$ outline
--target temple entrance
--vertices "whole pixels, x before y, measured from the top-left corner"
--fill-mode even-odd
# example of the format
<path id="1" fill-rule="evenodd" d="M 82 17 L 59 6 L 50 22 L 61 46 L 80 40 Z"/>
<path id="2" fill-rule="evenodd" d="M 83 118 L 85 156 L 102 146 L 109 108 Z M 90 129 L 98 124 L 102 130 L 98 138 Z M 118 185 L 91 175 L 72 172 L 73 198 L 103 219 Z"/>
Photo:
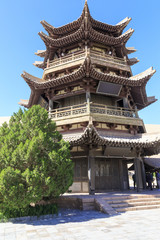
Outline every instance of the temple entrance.
<path id="1" fill-rule="evenodd" d="M 95 162 L 95 189 L 98 190 L 119 190 L 120 188 L 120 184 L 119 167 L 119 160 L 117 159 L 96 159 Z"/>

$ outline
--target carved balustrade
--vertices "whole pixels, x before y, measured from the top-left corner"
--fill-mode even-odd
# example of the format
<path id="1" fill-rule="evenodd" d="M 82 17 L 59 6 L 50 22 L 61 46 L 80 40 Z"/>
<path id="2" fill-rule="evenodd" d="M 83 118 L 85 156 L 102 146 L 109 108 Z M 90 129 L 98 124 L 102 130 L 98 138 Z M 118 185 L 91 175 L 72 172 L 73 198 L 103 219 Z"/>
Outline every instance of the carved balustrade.
<path id="1" fill-rule="evenodd" d="M 80 115 L 80 116 L 87 113 L 90 114 L 98 114 L 114 116 L 120 117 L 135 118 L 139 118 L 137 112 L 132 110 L 118 107 L 109 106 L 93 103 L 88 103 L 90 104 L 84 103 L 83 104 L 65 107 L 52 110 L 49 113 L 50 118 L 54 120 L 56 120 L 70 116 L 71 118 L 77 115 L 77 116 Z"/>
<path id="2" fill-rule="evenodd" d="M 99 60 L 112 63 L 116 63 L 122 65 L 127 65 L 126 61 L 124 59 L 113 56 L 111 56 L 107 54 L 99 52 L 94 50 L 89 50 L 89 48 L 86 52 L 86 50 L 80 50 L 74 53 L 70 54 L 67 55 L 56 59 L 50 62 L 48 66 L 49 68 L 51 67 L 55 67 L 59 65 L 66 64 L 64 63 L 72 62 L 77 60 L 82 59 L 86 57 L 86 55 L 90 55 L 91 59 Z"/>

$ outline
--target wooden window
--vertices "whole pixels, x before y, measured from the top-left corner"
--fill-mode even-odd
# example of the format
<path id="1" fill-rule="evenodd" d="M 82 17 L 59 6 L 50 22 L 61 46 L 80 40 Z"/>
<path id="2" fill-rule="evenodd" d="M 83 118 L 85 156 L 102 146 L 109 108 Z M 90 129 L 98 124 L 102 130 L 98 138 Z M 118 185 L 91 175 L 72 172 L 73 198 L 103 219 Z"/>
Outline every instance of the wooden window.
<path id="1" fill-rule="evenodd" d="M 76 181 L 80 181 L 87 180 L 88 178 L 88 163 L 87 158 L 84 158 L 80 159 L 75 159 L 74 162 L 74 180 Z"/>

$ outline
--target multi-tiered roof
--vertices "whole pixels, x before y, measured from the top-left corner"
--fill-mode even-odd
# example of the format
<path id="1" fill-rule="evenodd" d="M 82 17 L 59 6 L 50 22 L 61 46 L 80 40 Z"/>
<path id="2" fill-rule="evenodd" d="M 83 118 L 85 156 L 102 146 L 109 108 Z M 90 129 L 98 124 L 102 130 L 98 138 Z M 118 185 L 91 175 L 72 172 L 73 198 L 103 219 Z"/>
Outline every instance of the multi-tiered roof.
<path id="1" fill-rule="evenodd" d="M 132 18 L 126 18 L 115 26 L 106 24 L 93 19 L 90 14 L 88 6 L 86 2 L 80 18 L 73 22 L 58 28 L 55 28 L 45 21 L 41 21 L 42 25 L 48 33 L 48 35 L 42 32 L 39 33 L 39 35 L 46 45 L 46 50 L 40 50 L 35 54 L 44 58 L 44 62 L 35 62 L 34 65 L 45 70 L 42 79 L 33 76 L 25 72 L 21 75 L 31 88 L 31 95 L 29 101 L 22 100 L 20 104 L 28 108 L 37 103 L 40 96 L 50 90 L 61 90 L 65 86 L 75 85 L 86 77 L 91 79 L 95 82 L 95 86 L 100 81 L 109 82 L 122 85 L 127 86 L 131 89 L 131 95 L 138 109 L 141 109 L 156 101 L 155 97 L 147 97 L 145 88 L 146 84 L 155 72 L 152 67 L 143 72 L 133 77 L 130 66 L 138 62 L 139 61 L 135 58 L 128 59 L 128 54 L 137 51 L 133 48 L 126 47 L 126 43 L 133 33 L 134 29 L 130 29 L 122 34 L 123 30 L 127 26 L 131 19 Z M 72 72 L 67 71 L 62 74 L 57 74 L 55 67 L 61 64 L 57 61 L 67 62 L 67 55 L 63 56 L 66 49 L 72 45 L 76 45 L 78 43 L 82 50 L 83 46 L 87 51 L 83 51 L 76 55 L 74 61 L 79 60 L 79 66 Z M 108 53 L 99 59 L 95 55 L 93 51 L 89 51 L 94 42 L 108 47 Z M 118 64 L 119 69 L 119 73 L 111 73 L 105 69 L 99 69 L 94 65 L 98 62 L 103 65 L 113 68 L 115 64 Z M 115 57 L 111 59 L 110 55 L 112 50 L 116 52 Z M 64 69 L 62 65 L 60 69 Z M 57 59 L 54 58 L 56 54 Z"/>
<path id="2" fill-rule="evenodd" d="M 48 35 L 42 32 L 38 33 L 45 44 L 47 50 L 38 50 L 36 55 L 45 58 L 40 62 L 35 62 L 34 65 L 44 70 L 42 78 L 37 78 L 25 72 L 21 75 L 29 86 L 31 90 L 30 100 L 21 100 L 20 105 L 24 106 L 28 108 L 35 104 L 39 104 L 42 97 L 49 106 L 49 100 L 56 100 L 88 92 L 96 94 L 100 83 L 106 83 L 113 84 L 111 88 L 115 86 L 119 86 L 119 98 L 126 97 L 128 102 L 130 110 L 138 110 L 142 109 L 156 101 L 155 97 L 147 97 L 146 90 L 146 84 L 155 72 L 152 67 L 137 75 L 133 76 L 130 66 L 138 62 L 137 58 L 129 58 L 127 55 L 136 51 L 133 47 L 126 47 L 127 42 L 133 33 L 134 29 L 130 29 L 124 33 L 122 32 L 132 18 L 127 18 L 115 25 L 109 25 L 98 21 L 92 18 L 86 0 L 81 16 L 75 21 L 61 27 L 56 28 L 44 21 L 40 22 L 48 33 Z M 110 136 L 105 133 L 101 134 L 89 120 L 85 130 L 75 134 L 71 133 L 63 134 L 64 139 L 69 140 L 71 145 L 84 144 L 89 143 L 107 145 L 115 147 L 116 146 L 135 148 L 139 147 L 144 149 L 144 155 L 149 155 L 157 153 L 159 148 L 160 142 L 159 136 L 152 136 L 149 141 L 147 134 L 138 134 L 135 136 L 124 136 L 118 137 Z M 134 121 L 127 120 L 126 124 L 129 124 L 130 129 L 144 124 L 139 123 L 139 119 L 134 119 Z M 128 114 L 133 115 L 125 112 L 122 118 Z M 109 121 L 111 127 L 112 120 Z M 114 123 L 118 124 L 116 119 Z M 110 87 L 112 85 L 105 85 Z"/>

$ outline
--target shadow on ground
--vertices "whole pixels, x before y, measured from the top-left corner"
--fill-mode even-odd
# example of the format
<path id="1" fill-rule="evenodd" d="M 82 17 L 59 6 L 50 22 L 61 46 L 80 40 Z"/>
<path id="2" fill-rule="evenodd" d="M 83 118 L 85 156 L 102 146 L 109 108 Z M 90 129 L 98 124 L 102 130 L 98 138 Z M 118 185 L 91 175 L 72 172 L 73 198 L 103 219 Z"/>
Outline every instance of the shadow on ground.
<path id="1" fill-rule="evenodd" d="M 47 218 L 34 220 L 29 220 L 17 221 L 13 223 L 16 224 L 26 224 L 35 226 L 40 225 L 55 225 L 59 224 L 72 223 L 85 222 L 90 221 L 96 219 L 101 219 L 113 217 L 115 216 L 110 216 L 106 214 L 102 213 L 98 211 L 83 211 L 75 209 L 60 209 L 58 216 L 54 216 L 51 218 Z"/>

